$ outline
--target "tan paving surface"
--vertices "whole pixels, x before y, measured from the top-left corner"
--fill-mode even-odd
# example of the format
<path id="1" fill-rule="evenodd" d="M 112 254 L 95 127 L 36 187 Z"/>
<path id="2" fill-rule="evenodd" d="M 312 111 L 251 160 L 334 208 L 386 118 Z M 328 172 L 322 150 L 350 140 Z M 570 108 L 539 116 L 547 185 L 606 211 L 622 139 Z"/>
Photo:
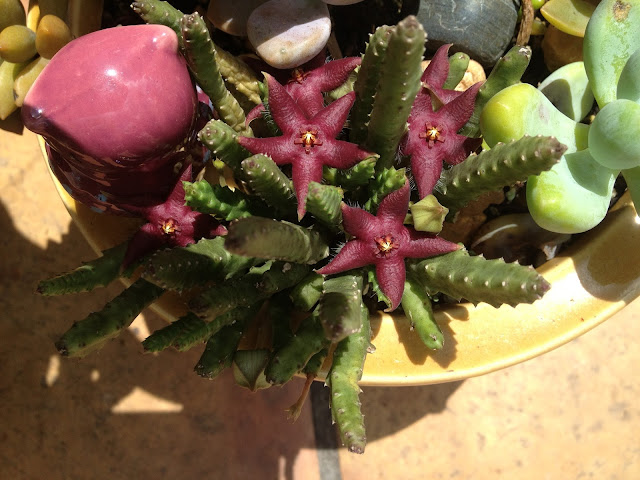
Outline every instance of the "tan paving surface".
<path id="1" fill-rule="evenodd" d="M 120 289 L 116 285 L 90 295 L 48 299 L 33 295 L 38 280 L 77 265 L 77 258 L 90 259 L 93 255 L 56 196 L 31 132 L 23 131 L 15 116 L 0 125 L 0 344 L 0 479 L 194 479 L 198 478 L 328 480 L 336 477 L 328 467 L 320 471 L 309 404 L 296 424 L 287 421 L 283 410 L 296 399 L 300 383 L 253 395 L 233 385 L 229 376 L 210 383 L 190 373 L 200 353 L 145 355 L 131 332 L 81 362 L 57 358 L 53 343 L 72 321 L 99 307 Z M 361 457 L 339 450 L 342 479 L 497 479 L 640 479 L 640 374 L 640 301 L 636 301 L 603 325 L 570 344 L 534 360 L 496 373 L 454 384 L 397 388 L 365 387 L 362 397 L 369 438 L 368 450 Z M 152 329 L 162 322 L 150 312 L 143 317 Z"/>

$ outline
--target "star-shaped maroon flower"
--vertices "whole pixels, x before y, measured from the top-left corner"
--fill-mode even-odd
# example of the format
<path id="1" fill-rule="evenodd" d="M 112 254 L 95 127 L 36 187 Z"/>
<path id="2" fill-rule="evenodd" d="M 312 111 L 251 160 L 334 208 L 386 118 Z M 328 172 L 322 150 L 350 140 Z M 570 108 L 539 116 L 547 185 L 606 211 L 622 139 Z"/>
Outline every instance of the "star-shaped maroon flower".
<path id="1" fill-rule="evenodd" d="M 184 171 L 167 198 L 163 203 L 148 207 L 133 207 L 128 210 L 139 214 L 149 222 L 145 224 L 134 234 L 129 244 L 122 267 L 126 268 L 141 257 L 163 246 L 172 247 L 178 246 L 183 247 L 193 243 L 202 238 L 210 238 L 227 233 L 227 229 L 211 216 L 197 212 L 185 205 L 183 181 L 192 181 L 192 167 L 188 166 Z"/>
<path id="2" fill-rule="evenodd" d="M 344 170 L 374 154 L 359 148 L 356 144 L 336 139 L 344 124 L 355 98 L 355 93 L 351 92 L 325 107 L 310 119 L 284 88 L 271 75 L 266 75 L 269 91 L 269 104 L 273 119 L 283 133 L 281 136 L 264 138 L 238 137 L 238 143 L 252 153 L 260 153 L 270 156 L 277 165 L 292 164 L 292 178 L 298 203 L 298 215 L 300 219 L 304 216 L 306 199 L 310 182 L 322 182 L 323 165 Z"/>
<path id="3" fill-rule="evenodd" d="M 404 153 L 411 155 L 411 170 L 421 199 L 430 194 L 440 176 L 443 166 L 443 161 L 453 165 L 460 163 L 474 150 L 479 147 L 482 139 L 466 137 L 457 133 L 466 123 L 473 113 L 476 96 L 482 83 L 476 83 L 464 92 L 460 92 L 442 88 L 449 72 L 448 52 L 450 45 L 445 45 L 439 48 L 421 78 L 423 86 L 415 98 L 408 121 L 409 131 L 405 138 L 403 148 Z"/>
<path id="4" fill-rule="evenodd" d="M 329 61 L 318 67 L 313 66 L 318 62 L 314 59 L 306 64 L 291 70 L 284 88 L 308 117 L 313 117 L 325 107 L 323 92 L 328 92 L 342 85 L 348 78 L 350 74 L 361 62 L 361 57 L 348 57 L 342 59 Z M 247 124 L 260 115 L 265 108 L 261 105 L 257 105 L 247 116 Z"/>
<path id="5" fill-rule="evenodd" d="M 376 276 L 381 289 L 391 302 L 390 311 L 398 307 L 403 296 L 406 273 L 405 258 L 424 258 L 454 251 L 460 248 L 457 244 L 445 240 L 434 235 L 417 231 L 402 224 L 408 209 L 410 194 L 409 185 L 406 181 L 404 186 L 388 195 L 382 200 L 375 216 L 364 210 L 342 204 L 343 228 L 355 238 L 347 242 L 334 259 L 326 266 L 317 271 L 321 274 L 333 274 L 368 265 L 375 265 Z"/>

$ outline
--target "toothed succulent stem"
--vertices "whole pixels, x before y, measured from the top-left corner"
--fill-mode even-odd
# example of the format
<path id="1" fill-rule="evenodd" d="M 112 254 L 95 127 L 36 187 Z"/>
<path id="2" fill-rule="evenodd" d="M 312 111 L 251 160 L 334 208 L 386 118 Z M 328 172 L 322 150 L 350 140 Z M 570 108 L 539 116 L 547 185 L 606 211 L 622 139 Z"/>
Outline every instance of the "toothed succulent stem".
<path id="1" fill-rule="evenodd" d="M 216 185 L 212 185 L 205 180 L 194 182 L 183 182 L 185 194 L 184 193 L 185 204 L 196 211 L 212 215 L 219 219 L 230 221 L 241 218 L 248 217 L 256 213 L 251 208 L 249 199 L 243 193 L 238 190 L 234 190 Z"/>
<path id="2" fill-rule="evenodd" d="M 243 160 L 241 164 L 241 170 L 239 177 L 246 182 L 251 192 L 264 200 L 267 204 L 283 214 L 295 213 L 295 196 L 291 180 L 282 172 L 271 158 L 261 154 L 257 154 Z"/>
<path id="3" fill-rule="evenodd" d="M 449 209 L 451 214 L 483 193 L 499 190 L 505 186 L 510 186 L 520 181 L 524 182 L 531 175 L 536 175 L 549 169 L 558 162 L 568 148 L 553 137 L 545 137 L 539 136 L 533 137 L 525 136 L 518 140 L 505 144 L 495 145 L 492 149 L 484 151 L 477 155 L 471 155 L 463 162 L 443 171 L 434 191 L 435 196 L 443 206 Z"/>
<path id="4" fill-rule="evenodd" d="M 343 198 L 343 192 L 340 188 L 315 182 L 311 182 L 309 186 L 309 192 L 307 197 L 306 210 L 310 213 L 318 220 L 325 225 L 335 230 L 339 229 L 342 222 L 341 205 Z"/>
<path id="5" fill-rule="evenodd" d="M 163 289 L 143 279 L 139 279 L 112 300 L 100 311 L 92 313 L 84 319 L 75 323 L 56 343 L 56 347 L 63 356 L 81 357 L 100 348 L 109 340 L 116 337 L 123 329 L 127 328 L 140 313 L 163 293 Z"/>
<path id="6" fill-rule="evenodd" d="M 442 348 L 444 344 L 444 335 L 436 322 L 432 307 L 430 298 L 411 275 L 408 275 L 405 281 L 405 285 L 402 300 L 402 307 L 410 323 L 411 329 L 416 332 L 427 348 L 438 350 Z"/>
<path id="7" fill-rule="evenodd" d="M 370 184 L 369 189 L 370 195 L 368 199 L 364 204 L 364 208 L 370 212 L 375 213 L 376 210 L 382 199 L 392 192 L 401 188 L 406 183 L 406 178 L 405 169 L 397 169 L 390 167 L 379 171 L 376 175 L 374 179 Z"/>
<path id="8" fill-rule="evenodd" d="M 453 90 L 460 82 L 463 78 L 469 65 L 470 59 L 469 55 L 462 52 L 458 52 L 449 57 L 449 70 L 446 81 L 444 83 L 442 88 Z"/>
<path id="9" fill-rule="evenodd" d="M 142 275 L 146 279 L 164 288 L 178 291 L 204 285 L 213 281 L 221 281 L 255 265 L 260 260 L 232 254 L 224 248 L 224 240 L 221 236 L 213 239 L 202 239 L 196 243 L 183 247 L 161 250 L 153 254 L 146 262 Z"/>
<path id="10" fill-rule="evenodd" d="M 300 264 L 284 262 L 274 262 L 266 272 L 252 271 L 241 277 L 234 278 L 220 285 L 214 286 L 204 291 L 192 299 L 189 303 L 190 308 L 206 320 L 210 320 L 240 306 L 247 306 L 270 297 L 280 291 L 292 287 L 308 274 L 310 268 Z"/>
<path id="11" fill-rule="evenodd" d="M 205 349 L 194 369 L 197 375 L 210 379 L 214 379 L 227 368 L 232 365 L 234 355 L 243 334 L 246 322 L 239 321 L 231 325 L 226 326 L 214 335 L 211 336 L 207 342 Z"/>
<path id="12" fill-rule="evenodd" d="M 322 295 L 323 283 L 323 276 L 315 272 L 311 272 L 291 290 L 290 296 L 294 306 L 301 311 L 308 311 L 312 309 L 320 299 Z"/>
<path id="13" fill-rule="evenodd" d="M 361 305 L 362 327 L 360 331 L 347 337 L 338 344 L 334 352 L 332 366 L 327 378 L 327 383 L 330 388 L 330 401 L 332 417 L 337 426 L 341 440 L 350 452 L 363 454 L 366 444 L 366 434 L 359 396 L 360 390 L 358 383 L 361 378 L 365 359 L 371 336 L 368 310 Z"/>
<path id="14" fill-rule="evenodd" d="M 207 27 L 203 19 L 197 12 L 189 15 L 185 15 L 181 20 L 181 28 L 182 32 L 185 58 L 197 82 L 210 99 L 221 119 L 236 131 L 246 136 L 252 136 L 251 129 L 245 125 L 245 114 L 242 108 L 226 87 L 215 58 L 215 47 L 212 41 Z"/>
<path id="15" fill-rule="evenodd" d="M 488 303 L 496 308 L 503 304 L 514 306 L 520 303 L 531 303 L 540 298 L 551 287 L 532 267 L 524 267 L 516 263 L 505 263 L 502 259 L 488 260 L 481 256 L 470 256 L 468 252 L 462 249 L 455 252 L 429 258 L 411 265 L 410 269 L 416 279 L 429 294 L 441 292 L 455 299 L 464 299 L 475 304 L 482 302 Z"/>
<path id="16" fill-rule="evenodd" d="M 59 295 L 91 291 L 95 288 L 108 285 L 120 276 L 120 267 L 124 258 L 127 247 L 127 242 L 104 251 L 100 257 L 86 263 L 70 272 L 40 282 L 37 288 L 37 292 L 46 296 Z"/>
<path id="17" fill-rule="evenodd" d="M 426 39 L 426 35 L 421 25 L 414 16 L 409 16 L 400 22 L 393 30 L 390 36 L 380 79 L 368 127 L 367 139 L 365 143 L 366 148 L 379 154 L 380 158 L 377 164 L 378 169 L 389 168 L 394 164 L 398 144 L 406 130 L 406 123 L 415 97 L 421 87 L 420 78 L 422 73 L 421 64 Z"/>
<path id="18" fill-rule="evenodd" d="M 378 158 L 377 156 L 373 156 L 358 163 L 349 169 L 342 170 L 334 168 L 325 167 L 323 173 L 323 178 L 326 183 L 336 186 L 339 186 L 346 190 L 352 190 L 361 186 L 367 185 L 373 177 L 375 172 L 375 168 Z"/>
<path id="19" fill-rule="evenodd" d="M 132 9 L 141 17 L 143 21 L 149 24 L 155 24 L 167 26 L 175 32 L 178 38 L 181 47 L 183 43 L 181 27 L 180 22 L 184 14 L 179 10 L 174 7 L 167 1 L 151 0 L 135 2 L 131 4 Z"/>
<path id="20" fill-rule="evenodd" d="M 179 318 L 170 324 L 154 332 L 142 342 L 144 350 L 148 352 L 159 352 L 173 345 L 176 339 L 188 332 L 192 332 L 206 324 L 205 322 L 194 314 L 190 312 Z"/>
<path id="21" fill-rule="evenodd" d="M 301 325 L 295 333 L 284 346 L 274 353 L 265 370 L 266 379 L 271 383 L 278 385 L 288 382 L 297 372 L 301 371 L 313 356 L 327 346 L 329 342 L 325 337 L 323 333 L 323 328 L 317 312 L 314 313 L 302 321 Z"/>
<path id="22" fill-rule="evenodd" d="M 261 217 L 249 217 L 237 221 L 229 225 L 229 230 L 225 240 L 225 248 L 232 253 L 245 256 L 309 264 L 313 264 L 329 255 L 329 246 L 317 231 L 310 230 L 293 223 Z"/>
<path id="23" fill-rule="evenodd" d="M 363 144 L 367 138 L 367 128 L 381 74 L 382 67 L 385 58 L 389 40 L 393 28 L 387 25 L 378 27 L 370 37 L 358 74 L 354 87 L 356 94 L 356 99 L 352 108 L 350 117 L 351 127 L 349 139 L 352 143 Z"/>
<path id="24" fill-rule="evenodd" d="M 487 102 L 496 94 L 500 91 L 509 86 L 520 82 L 521 78 L 529 64 L 531 58 L 532 52 L 530 47 L 515 45 L 501 58 L 498 61 L 487 78 L 485 82 L 478 92 L 475 103 L 474 110 L 470 118 L 459 132 L 462 135 L 469 137 L 480 137 L 480 115 Z"/>
<path id="25" fill-rule="evenodd" d="M 359 331 L 362 326 L 361 309 L 362 297 L 362 275 L 343 274 L 323 281 L 323 293 L 319 305 L 319 316 L 327 339 L 334 343 L 339 342 L 348 336 Z"/>
<path id="26" fill-rule="evenodd" d="M 252 154 L 237 143 L 236 139 L 238 135 L 236 131 L 228 125 L 220 120 L 210 120 L 198 134 L 199 139 L 213 154 L 217 158 L 230 167 L 236 176 L 241 173 L 240 166 L 242 161 Z"/>

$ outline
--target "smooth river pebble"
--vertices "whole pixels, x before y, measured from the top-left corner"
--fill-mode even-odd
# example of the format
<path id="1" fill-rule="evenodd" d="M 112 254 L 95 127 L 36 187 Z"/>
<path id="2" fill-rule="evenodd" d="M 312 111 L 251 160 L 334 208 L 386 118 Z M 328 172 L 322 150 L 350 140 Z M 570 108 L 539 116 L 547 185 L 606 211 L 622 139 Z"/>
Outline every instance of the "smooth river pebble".
<path id="1" fill-rule="evenodd" d="M 249 17 L 247 24 L 247 32 L 249 40 L 261 58 L 273 67 L 283 69 L 294 68 L 308 61 L 320 52 L 325 46 L 329 38 L 331 30 L 331 22 L 327 5 L 321 0 L 270 0 L 255 9 Z"/>

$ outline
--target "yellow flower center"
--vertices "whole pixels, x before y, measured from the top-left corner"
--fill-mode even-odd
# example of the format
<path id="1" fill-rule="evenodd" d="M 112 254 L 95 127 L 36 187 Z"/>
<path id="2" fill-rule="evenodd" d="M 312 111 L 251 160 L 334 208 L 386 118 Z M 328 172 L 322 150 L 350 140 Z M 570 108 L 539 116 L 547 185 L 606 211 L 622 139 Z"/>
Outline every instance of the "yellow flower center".
<path id="1" fill-rule="evenodd" d="M 388 255 L 390 252 L 399 247 L 399 245 L 395 242 L 394 238 L 389 234 L 379 237 L 373 238 L 376 244 L 379 251 L 379 255 L 384 256 Z"/>
<path id="2" fill-rule="evenodd" d="M 160 228 L 165 235 L 172 235 L 180 231 L 180 229 L 178 223 L 173 218 L 169 218 L 160 224 Z"/>
<path id="3" fill-rule="evenodd" d="M 318 146 L 322 145 L 322 141 L 318 140 L 317 135 L 318 132 L 315 130 L 306 130 L 302 129 L 300 132 L 300 137 L 294 141 L 295 144 L 304 146 L 306 154 L 310 153 L 312 147 Z"/>
<path id="4" fill-rule="evenodd" d="M 445 141 L 441 137 L 442 132 L 441 127 L 437 126 L 429 125 L 427 124 L 424 132 L 420 133 L 418 137 L 426 139 L 428 146 L 431 147 L 435 142 L 439 142 L 443 143 Z"/>

